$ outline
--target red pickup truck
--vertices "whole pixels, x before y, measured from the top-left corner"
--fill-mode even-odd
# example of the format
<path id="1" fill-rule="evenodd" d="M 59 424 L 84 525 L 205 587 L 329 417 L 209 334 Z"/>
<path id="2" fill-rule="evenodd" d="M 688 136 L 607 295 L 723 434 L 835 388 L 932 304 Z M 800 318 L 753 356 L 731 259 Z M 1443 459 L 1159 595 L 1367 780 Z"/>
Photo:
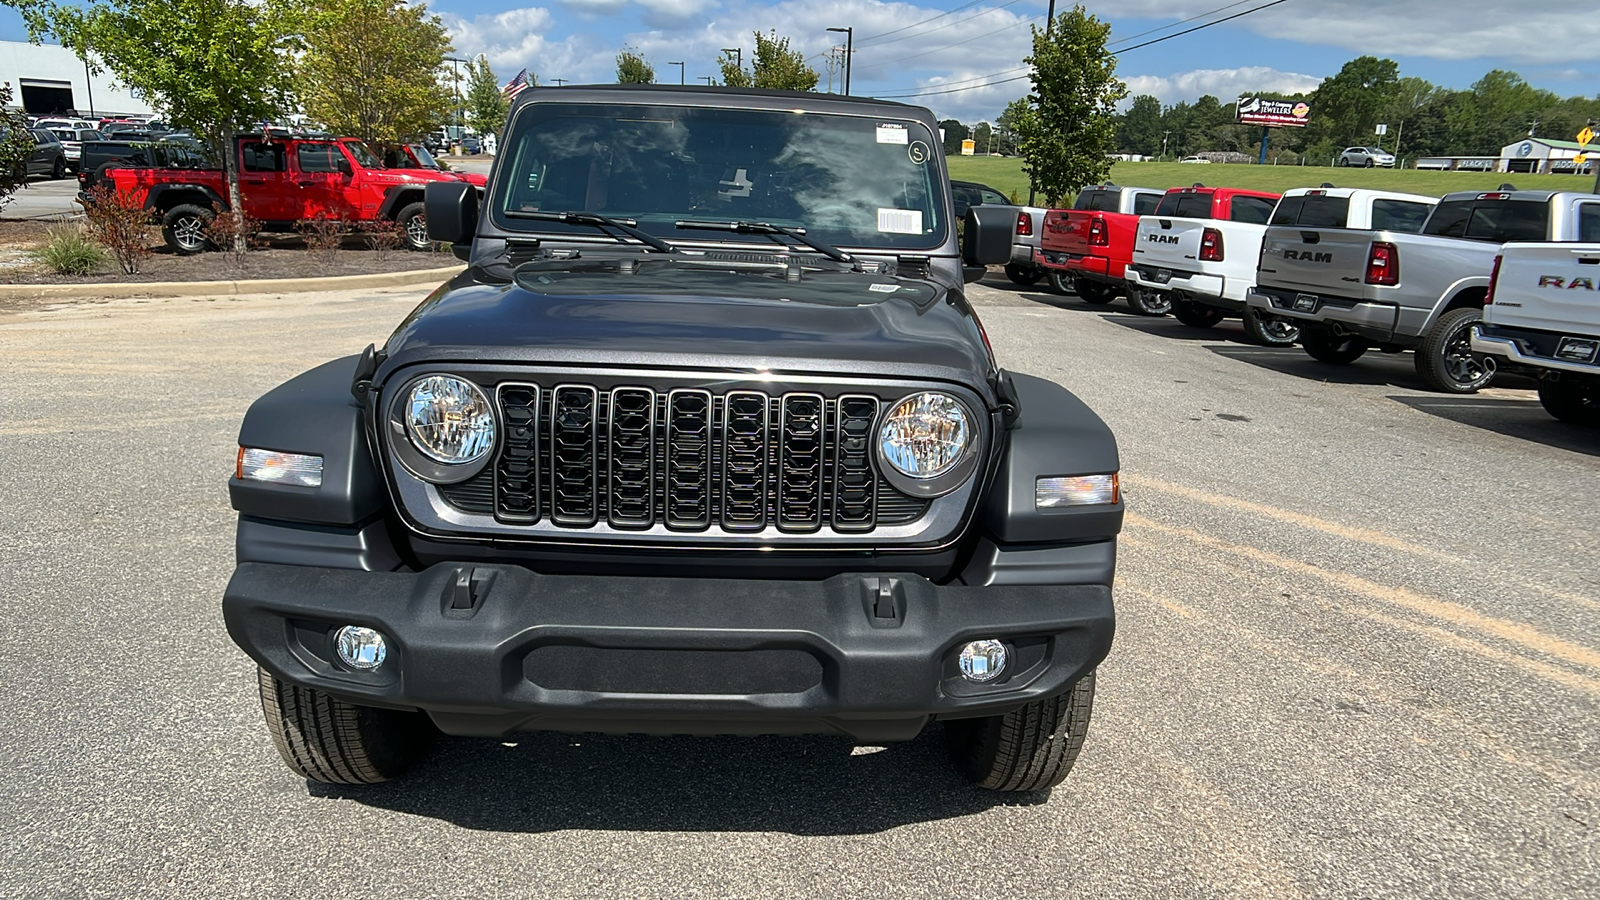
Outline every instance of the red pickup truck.
<path id="1" fill-rule="evenodd" d="M 392 221 L 403 227 L 405 244 L 412 250 L 430 249 L 424 214 L 424 186 L 431 181 L 467 181 L 457 173 L 423 168 L 389 169 L 361 141 L 354 139 L 301 139 L 249 135 L 236 138 L 240 186 L 246 213 L 269 230 L 291 230 L 297 222 L 331 214 L 353 222 Z M 219 169 L 183 169 L 135 167 L 108 169 L 104 176 L 115 190 L 131 192 L 159 217 L 166 242 L 176 253 L 191 254 L 207 249 L 207 227 L 217 207 L 229 209 L 225 173 Z"/>
<path id="2" fill-rule="evenodd" d="M 1051 287 L 1065 294 L 1070 286 L 1086 302 L 1099 305 L 1109 303 L 1124 289 L 1124 270 L 1131 259 L 1138 216 L 1153 212 L 1163 195 L 1161 190 L 1108 184 L 1083 188 L 1071 209 L 1049 210 L 1044 217 L 1039 263 L 1048 271 Z"/>

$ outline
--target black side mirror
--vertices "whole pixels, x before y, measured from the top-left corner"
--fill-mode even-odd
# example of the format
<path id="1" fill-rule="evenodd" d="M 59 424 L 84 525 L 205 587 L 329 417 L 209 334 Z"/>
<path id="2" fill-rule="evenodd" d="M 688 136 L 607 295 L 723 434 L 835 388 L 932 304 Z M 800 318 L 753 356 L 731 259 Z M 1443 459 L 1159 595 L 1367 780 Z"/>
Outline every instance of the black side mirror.
<path id="1" fill-rule="evenodd" d="M 962 259 L 967 266 L 982 266 L 1008 263 L 1010 259 L 1012 238 L 1016 223 L 1016 208 L 975 205 L 969 207 L 966 213 L 962 243 Z"/>
<path id="2" fill-rule="evenodd" d="M 349 160 L 339 156 L 336 161 L 337 168 L 340 173 L 347 176 L 353 176 L 353 168 Z"/>
<path id="3" fill-rule="evenodd" d="M 470 243 L 475 233 L 478 214 L 479 197 L 476 188 L 468 182 L 430 182 L 425 187 L 425 216 L 429 239 L 457 245 Z"/>

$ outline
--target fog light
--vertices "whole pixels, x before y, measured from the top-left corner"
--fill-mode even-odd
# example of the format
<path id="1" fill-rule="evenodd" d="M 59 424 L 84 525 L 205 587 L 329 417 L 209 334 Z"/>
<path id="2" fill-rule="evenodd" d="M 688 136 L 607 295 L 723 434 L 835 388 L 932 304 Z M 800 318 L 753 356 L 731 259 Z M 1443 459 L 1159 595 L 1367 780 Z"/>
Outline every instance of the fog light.
<path id="1" fill-rule="evenodd" d="M 1001 675 L 1005 668 L 1008 656 L 1005 645 L 997 640 L 988 639 L 968 643 L 962 649 L 959 659 L 960 668 L 964 678 L 969 681 L 982 683 L 991 681 Z"/>
<path id="2" fill-rule="evenodd" d="M 336 637 L 337 652 L 341 662 L 351 668 L 359 670 L 374 670 L 380 667 L 386 659 L 387 651 L 386 640 L 382 633 L 370 628 L 355 626 L 345 626 L 338 630 Z"/>

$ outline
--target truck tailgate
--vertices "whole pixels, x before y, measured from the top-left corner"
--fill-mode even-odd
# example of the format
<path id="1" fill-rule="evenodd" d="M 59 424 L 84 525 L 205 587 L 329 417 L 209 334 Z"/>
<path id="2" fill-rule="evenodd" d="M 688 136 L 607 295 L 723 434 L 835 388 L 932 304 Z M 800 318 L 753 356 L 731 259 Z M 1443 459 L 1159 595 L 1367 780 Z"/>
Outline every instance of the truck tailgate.
<path id="1" fill-rule="evenodd" d="M 1141 266 L 1155 266 L 1183 272 L 1199 271 L 1198 257 L 1202 238 L 1206 227 L 1217 227 L 1213 220 L 1149 216 L 1140 216 L 1132 257 L 1133 264 Z"/>
<path id="2" fill-rule="evenodd" d="M 1305 228 L 1293 226 L 1274 226 L 1267 229 L 1262 246 L 1257 278 L 1258 285 L 1353 297 L 1358 294 L 1364 277 L 1374 232 L 1329 228 Z"/>
<path id="3" fill-rule="evenodd" d="M 1600 336 L 1600 244 L 1545 243 L 1505 244 L 1496 287 L 1495 302 L 1486 308 L 1485 320 L 1493 325 Z"/>
<path id="4" fill-rule="evenodd" d="M 1090 221 L 1095 212 L 1075 210 L 1051 210 L 1045 215 L 1041 247 L 1046 250 L 1082 256 L 1089 254 L 1090 248 L 1088 240 Z"/>

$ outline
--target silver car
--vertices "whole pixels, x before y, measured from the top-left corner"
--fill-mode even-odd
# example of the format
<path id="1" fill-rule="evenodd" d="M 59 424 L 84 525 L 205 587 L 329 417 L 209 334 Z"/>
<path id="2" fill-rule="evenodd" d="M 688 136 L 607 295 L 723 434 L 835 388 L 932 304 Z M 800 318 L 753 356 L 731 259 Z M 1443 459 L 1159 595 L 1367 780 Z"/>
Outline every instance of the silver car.
<path id="1" fill-rule="evenodd" d="M 1344 150 L 1340 155 L 1337 161 L 1337 166 L 1384 167 L 1393 168 L 1397 161 L 1393 154 L 1378 148 L 1366 147 L 1351 147 Z"/>

